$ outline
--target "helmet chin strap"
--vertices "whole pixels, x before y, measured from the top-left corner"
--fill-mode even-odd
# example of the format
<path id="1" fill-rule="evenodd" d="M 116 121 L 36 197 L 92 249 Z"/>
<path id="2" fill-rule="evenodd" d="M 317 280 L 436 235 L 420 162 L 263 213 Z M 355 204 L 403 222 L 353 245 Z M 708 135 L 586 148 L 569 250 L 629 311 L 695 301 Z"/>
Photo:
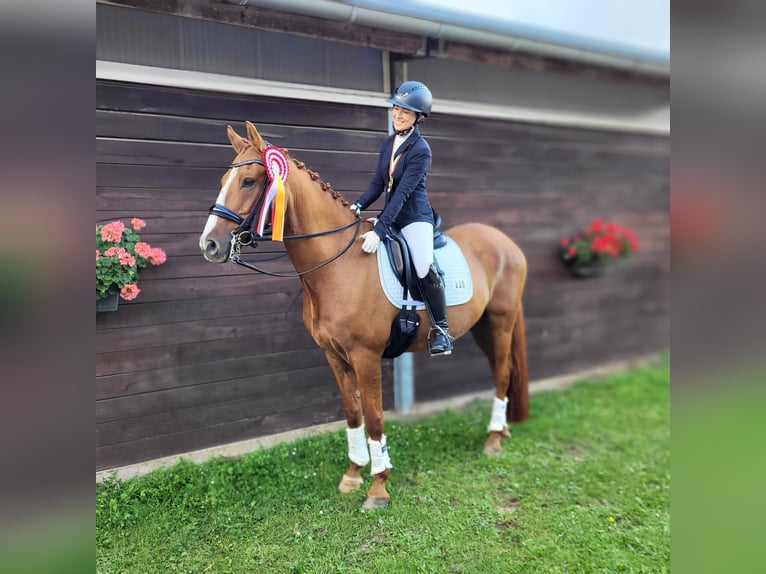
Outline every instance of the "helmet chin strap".
<path id="1" fill-rule="evenodd" d="M 396 130 L 395 124 L 391 123 L 395 134 L 401 136 L 409 134 L 410 132 L 414 130 L 415 127 L 425 119 L 421 114 L 415 121 L 411 126 L 403 130 Z"/>

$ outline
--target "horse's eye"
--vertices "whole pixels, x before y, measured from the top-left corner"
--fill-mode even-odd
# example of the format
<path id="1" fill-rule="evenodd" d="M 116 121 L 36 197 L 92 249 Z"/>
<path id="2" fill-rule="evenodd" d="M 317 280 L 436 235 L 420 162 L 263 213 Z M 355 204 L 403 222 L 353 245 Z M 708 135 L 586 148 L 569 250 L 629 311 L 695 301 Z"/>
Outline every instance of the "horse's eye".
<path id="1" fill-rule="evenodd" d="M 250 177 L 248 177 L 243 180 L 242 185 L 244 187 L 252 187 L 255 183 L 255 179 Z"/>

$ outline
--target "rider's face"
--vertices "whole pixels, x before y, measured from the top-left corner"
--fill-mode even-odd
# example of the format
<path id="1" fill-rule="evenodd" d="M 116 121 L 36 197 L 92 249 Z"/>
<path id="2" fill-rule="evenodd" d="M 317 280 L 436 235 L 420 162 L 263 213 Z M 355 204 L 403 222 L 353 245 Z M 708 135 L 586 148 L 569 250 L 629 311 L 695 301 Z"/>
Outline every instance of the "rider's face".
<path id="1" fill-rule="evenodd" d="M 409 129 L 416 121 L 416 112 L 394 105 L 392 111 L 392 115 L 394 127 L 398 131 Z"/>

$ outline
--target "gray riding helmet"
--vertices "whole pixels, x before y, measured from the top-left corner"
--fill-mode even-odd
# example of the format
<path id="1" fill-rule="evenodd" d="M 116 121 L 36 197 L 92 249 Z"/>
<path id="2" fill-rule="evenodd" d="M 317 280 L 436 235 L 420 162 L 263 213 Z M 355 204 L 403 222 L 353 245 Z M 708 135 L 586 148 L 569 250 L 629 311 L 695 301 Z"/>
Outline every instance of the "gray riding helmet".
<path id="1" fill-rule="evenodd" d="M 406 81 L 398 86 L 390 98 L 386 99 L 386 102 L 427 116 L 431 113 L 432 99 L 432 94 L 426 85 L 421 82 L 415 81 Z"/>

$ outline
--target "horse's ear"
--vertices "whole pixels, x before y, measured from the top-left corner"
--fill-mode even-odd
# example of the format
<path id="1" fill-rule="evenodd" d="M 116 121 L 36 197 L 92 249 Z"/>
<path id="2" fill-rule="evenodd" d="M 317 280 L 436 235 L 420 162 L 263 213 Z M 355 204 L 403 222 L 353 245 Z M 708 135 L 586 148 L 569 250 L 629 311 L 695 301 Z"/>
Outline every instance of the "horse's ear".
<path id="1" fill-rule="evenodd" d="M 258 151 L 263 151 L 266 146 L 263 139 L 259 133 L 254 125 L 250 122 L 246 121 L 247 132 L 249 140 L 255 145 Z"/>
<path id="2" fill-rule="evenodd" d="M 227 125 L 227 132 L 230 142 L 232 146 L 238 154 L 246 147 L 250 144 L 248 141 L 237 134 L 235 130 L 230 126 L 232 125 Z"/>

